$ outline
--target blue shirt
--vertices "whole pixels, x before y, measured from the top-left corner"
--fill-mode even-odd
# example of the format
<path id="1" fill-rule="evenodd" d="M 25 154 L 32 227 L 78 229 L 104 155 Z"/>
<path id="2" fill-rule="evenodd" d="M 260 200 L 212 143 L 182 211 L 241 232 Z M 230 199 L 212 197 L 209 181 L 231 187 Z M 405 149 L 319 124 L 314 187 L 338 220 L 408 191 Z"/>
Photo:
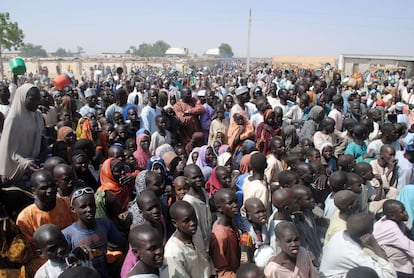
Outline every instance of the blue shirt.
<path id="1" fill-rule="evenodd" d="M 72 250 L 77 247 L 82 246 L 86 246 L 94 250 L 97 254 L 92 260 L 92 265 L 99 273 L 103 278 L 109 277 L 106 260 L 107 242 L 118 242 L 120 239 L 120 235 L 117 229 L 114 225 L 109 219 L 103 218 L 96 218 L 96 226 L 90 230 L 86 230 L 82 229 L 75 223 L 69 226 L 62 231 L 68 243 L 70 249 Z"/>

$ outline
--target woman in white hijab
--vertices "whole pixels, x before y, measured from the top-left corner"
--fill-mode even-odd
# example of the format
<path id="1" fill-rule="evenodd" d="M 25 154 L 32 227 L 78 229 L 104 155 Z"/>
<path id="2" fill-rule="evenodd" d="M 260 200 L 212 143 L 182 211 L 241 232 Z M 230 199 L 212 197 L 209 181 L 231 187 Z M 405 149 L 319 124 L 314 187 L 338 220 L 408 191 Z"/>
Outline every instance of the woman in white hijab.
<path id="1" fill-rule="evenodd" d="M 41 135 L 44 128 L 44 122 L 41 112 L 37 110 L 38 106 L 41 103 L 40 90 L 32 84 L 25 84 L 17 89 L 12 105 L 4 124 L 4 127 L 0 142 L 0 173 L 3 183 L 8 184 L 19 185 L 24 174 L 28 172 L 39 169 L 35 162 L 40 153 L 41 147 Z"/>

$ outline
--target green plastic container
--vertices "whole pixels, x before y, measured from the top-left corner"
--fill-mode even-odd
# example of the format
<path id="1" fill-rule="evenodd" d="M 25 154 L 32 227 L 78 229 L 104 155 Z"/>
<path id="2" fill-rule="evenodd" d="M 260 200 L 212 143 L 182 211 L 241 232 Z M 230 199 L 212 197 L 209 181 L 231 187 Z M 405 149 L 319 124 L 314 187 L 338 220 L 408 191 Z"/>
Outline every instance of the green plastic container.
<path id="1" fill-rule="evenodd" d="M 23 59 L 19 57 L 18 57 L 11 59 L 9 62 L 10 67 L 13 74 L 19 75 L 23 75 L 26 71 L 26 67 L 25 63 Z"/>

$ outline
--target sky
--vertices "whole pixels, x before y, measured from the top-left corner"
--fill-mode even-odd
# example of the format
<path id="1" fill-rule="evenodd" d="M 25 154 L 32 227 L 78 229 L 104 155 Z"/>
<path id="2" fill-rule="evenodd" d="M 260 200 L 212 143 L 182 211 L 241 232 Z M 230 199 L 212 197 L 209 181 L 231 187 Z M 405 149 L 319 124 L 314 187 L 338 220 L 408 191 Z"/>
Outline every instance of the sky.
<path id="1" fill-rule="evenodd" d="M 163 40 L 173 47 L 188 48 L 191 53 L 202 55 L 207 49 L 216 48 L 222 43 L 229 43 L 236 57 L 246 57 L 247 52 L 249 8 L 252 12 L 251 35 L 251 57 L 270 57 L 276 55 L 311 56 L 329 56 L 337 58 L 339 54 L 414 55 L 413 47 L 414 43 L 414 0 L 385 1 L 351 0 L 346 1 L 334 0 L 298 0 L 294 1 L 270 0 L 266 1 L 230 0 L 191 1 L 187 0 L 168 1 L 154 0 L 147 1 L 135 0 L 98 1 L 86 0 L 57 1 L 53 0 L 1 0 L 0 12 L 9 12 L 11 20 L 17 22 L 25 35 L 24 42 L 42 46 L 49 52 L 54 52 L 60 47 L 74 51 L 81 46 L 87 54 L 99 54 L 103 52 L 123 53 L 131 46 L 138 46 L 142 43 L 153 43 L 158 40 Z"/>

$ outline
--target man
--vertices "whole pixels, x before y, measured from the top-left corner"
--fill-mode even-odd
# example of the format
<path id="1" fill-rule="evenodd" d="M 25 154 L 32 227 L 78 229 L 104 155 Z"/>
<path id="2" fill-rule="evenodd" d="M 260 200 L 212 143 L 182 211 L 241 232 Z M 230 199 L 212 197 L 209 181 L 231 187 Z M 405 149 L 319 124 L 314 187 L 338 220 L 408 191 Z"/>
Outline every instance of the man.
<path id="1" fill-rule="evenodd" d="M 381 127 L 381 138 L 373 141 L 367 146 L 368 152 L 372 152 L 375 154 L 375 158 L 378 159 L 380 158 L 380 150 L 383 145 L 388 144 L 393 146 L 396 151 L 399 151 L 400 149 L 399 143 L 396 139 L 398 138 L 397 131 L 395 127 L 392 123 L 384 123 Z"/>
<path id="2" fill-rule="evenodd" d="M 158 100 L 158 90 L 153 88 L 149 90 L 149 100 L 148 105 L 147 105 L 142 109 L 141 116 L 141 128 L 143 128 L 147 130 L 151 134 L 152 134 L 156 131 L 157 131 L 156 121 L 155 120 L 156 116 L 161 115 L 161 110 L 158 106 L 157 108 Z"/>
<path id="3" fill-rule="evenodd" d="M 181 90 L 181 100 L 174 104 L 173 109 L 181 123 L 181 130 L 182 140 L 184 145 L 188 143 L 194 133 L 201 130 L 199 118 L 199 115 L 203 114 L 205 109 L 204 108 L 200 101 L 192 97 L 192 90 L 188 87 L 183 87 Z"/>
<path id="4" fill-rule="evenodd" d="M 89 88 L 84 92 L 86 104 L 82 107 L 80 108 L 79 113 L 83 116 L 87 115 L 89 113 L 93 113 L 95 116 L 96 112 L 97 104 L 96 90 L 93 88 Z"/>
<path id="5" fill-rule="evenodd" d="M 235 90 L 236 97 L 237 101 L 237 104 L 233 105 L 230 112 L 230 124 L 233 120 L 233 115 L 237 112 L 241 112 L 250 120 L 252 116 L 257 110 L 254 104 L 249 102 L 250 99 L 249 90 L 246 86 L 241 86 Z"/>
<path id="6" fill-rule="evenodd" d="M 406 235 L 407 228 L 404 222 L 408 220 L 408 215 L 403 204 L 399 201 L 395 200 L 386 200 L 383 205 L 383 211 L 385 215 L 377 222 L 374 225 L 373 235 L 387 255 L 391 263 L 393 263 L 399 277 L 412 277 L 413 273 L 414 245 L 414 241 L 410 240 Z"/>
<path id="7" fill-rule="evenodd" d="M 347 220 L 346 230 L 336 233 L 327 244 L 324 248 L 320 268 L 321 277 L 344 277 L 348 271 L 355 267 L 364 266 L 369 267 L 375 270 L 379 277 L 388 278 L 397 277 L 394 267 L 391 263 L 387 261 L 387 257 L 372 234 L 373 228 L 373 217 L 365 213 L 352 214 Z M 365 249 L 369 249 L 367 252 Z"/>
<path id="8" fill-rule="evenodd" d="M 414 184 L 414 133 L 408 133 L 405 139 L 405 145 L 406 143 L 405 151 L 397 151 L 396 154 L 398 173 L 398 180 L 397 187 L 400 192 L 401 188 L 408 184 Z"/>
<path id="9" fill-rule="evenodd" d="M 209 133 L 211 122 L 215 113 L 215 112 L 212 106 L 213 104 L 214 93 L 212 91 L 206 90 L 200 90 L 197 94 L 198 97 L 204 108 L 204 112 L 200 117 L 201 126 L 203 134 L 204 142 L 205 143 L 207 143 L 209 135 Z"/>

